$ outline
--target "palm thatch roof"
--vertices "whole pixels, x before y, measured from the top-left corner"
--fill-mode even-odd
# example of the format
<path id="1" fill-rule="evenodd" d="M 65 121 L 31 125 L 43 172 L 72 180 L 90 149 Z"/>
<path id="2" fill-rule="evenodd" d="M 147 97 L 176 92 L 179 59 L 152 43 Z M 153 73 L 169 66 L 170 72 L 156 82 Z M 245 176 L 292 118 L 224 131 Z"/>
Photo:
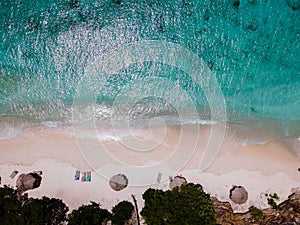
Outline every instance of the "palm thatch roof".
<path id="1" fill-rule="evenodd" d="M 176 176 L 173 178 L 170 177 L 170 181 L 169 186 L 170 190 L 171 190 L 176 187 L 179 187 L 184 184 L 187 184 L 187 182 L 185 178 L 181 176 Z"/>
<path id="2" fill-rule="evenodd" d="M 244 187 L 240 186 L 235 186 L 230 190 L 230 194 L 229 196 L 232 201 L 237 204 L 241 204 L 245 203 L 248 199 L 248 193 Z"/>
<path id="3" fill-rule="evenodd" d="M 127 187 L 128 183 L 128 181 L 127 177 L 123 174 L 117 174 L 110 178 L 109 184 L 113 190 L 118 191 L 119 191 Z"/>
<path id="4" fill-rule="evenodd" d="M 17 178 L 16 185 L 17 189 L 21 192 L 24 192 L 31 189 L 34 189 L 40 186 L 42 178 L 41 176 L 35 173 L 29 173 L 27 174 L 23 174 L 19 175 L 18 180 Z"/>

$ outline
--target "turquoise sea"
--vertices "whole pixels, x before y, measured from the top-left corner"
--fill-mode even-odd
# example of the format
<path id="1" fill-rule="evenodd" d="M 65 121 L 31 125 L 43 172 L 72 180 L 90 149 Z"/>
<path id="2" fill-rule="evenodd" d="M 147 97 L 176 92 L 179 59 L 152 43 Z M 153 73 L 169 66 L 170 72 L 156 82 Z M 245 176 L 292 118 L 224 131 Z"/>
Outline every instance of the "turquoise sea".
<path id="1" fill-rule="evenodd" d="M 112 51 L 119 52 L 125 66 L 113 73 L 97 73 L 92 75 L 105 82 L 103 86 L 97 90 L 95 102 L 82 102 L 83 106 L 93 111 L 98 121 L 108 124 L 112 116 L 121 120 L 129 117 L 133 124 L 155 117 L 163 118 L 167 123 L 204 123 L 219 122 L 211 119 L 211 104 L 218 102 L 219 94 L 211 95 L 217 99 L 207 99 L 207 92 L 179 65 L 173 66 L 160 61 L 148 60 L 147 55 L 139 51 L 140 61 L 126 64 L 126 55 L 122 55 L 124 46 L 151 41 L 179 46 L 198 56 L 211 72 L 197 79 L 205 79 L 211 76 L 215 78 L 220 89 L 226 105 L 226 122 L 250 126 L 258 121 L 265 121 L 283 137 L 300 138 L 300 0 L 206 0 L 202 1 L 182 0 L 108 0 L 104 1 L 78 0 L 0 0 L 0 108 L 1 128 L 18 126 L 25 127 L 39 125 L 57 126 L 72 124 L 72 114 L 74 98 L 81 83 L 86 77 L 91 65 L 100 64 Z M 123 107 L 122 99 L 126 99 L 126 91 L 135 101 L 131 107 Z M 169 93 L 177 85 L 185 94 L 184 98 L 181 91 Z M 192 107 L 196 107 L 197 115 L 190 112 Z M 94 85 L 92 80 L 87 84 L 86 89 Z M 161 54 L 171 54 L 162 48 Z"/>

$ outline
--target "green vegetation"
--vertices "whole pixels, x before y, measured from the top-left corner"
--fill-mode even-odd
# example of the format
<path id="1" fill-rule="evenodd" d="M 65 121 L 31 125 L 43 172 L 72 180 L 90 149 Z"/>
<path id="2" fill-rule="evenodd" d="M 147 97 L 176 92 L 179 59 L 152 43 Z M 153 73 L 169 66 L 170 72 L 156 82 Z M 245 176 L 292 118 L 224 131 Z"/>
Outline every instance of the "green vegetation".
<path id="1" fill-rule="evenodd" d="M 145 201 L 145 205 L 141 212 L 143 218 L 148 225 L 192 225 L 190 224 L 205 225 L 216 224 L 214 208 L 213 207 L 213 203 L 208 194 L 206 194 L 203 190 L 196 187 L 192 185 L 184 185 L 179 188 L 175 188 L 171 191 L 165 191 L 159 190 L 149 189 L 143 194 L 143 198 Z"/>
<path id="2" fill-rule="evenodd" d="M 101 209 L 97 203 L 93 202 L 92 201 L 90 205 L 86 205 L 80 206 L 78 210 L 73 210 L 71 214 L 69 215 L 68 220 L 68 225 L 98 225 L 109 220 L 112 214 L 105 209 Z"/>
<path id="3" fill-rule="evenodd" d="M 279 200 L 280 199 L 277 193 L 272 194 L 274 195 L 269 194 L 270 197 L 274 199 Z"/>
<path id="4" fill-rule="evenodd" d="M 113 225 L 123 225 L 127 223 L 132 216 L 132 214 L 134 210 L 134 206 L 130 202 L 126 201 L 122 201 L 112 208 L 112 216 L 111 220 Z"/>
<path id="5" fill-rule="evenodd" d="M 276 203 L 277 202 L 275 201 L 280 199 L 277 193 L 272 194 L 274 195 L 270 194 L 266 194 L 267 200 L 269 205 L 274 209 L 278 210 L 282 210 L 282 208 Z"/>
<path id="6" fill-rule="evenodd" d="M 2 187 L 4 188 L 0 188 L 0 224 L 3 225 L 7 225 L 22 224 L 23 222 L 22 217 L 22 213 L 21 209 L 22 207 L 22 203 L 18 198 L 17 191 L 10 188 L 6 186 Z"/>
<path id="7" fill-rule="evenodd" d="M 254 223 L 259 222 L 262 218 L 263 220 L 264 216 L 263 211 L 259 209 L 256 207 L 250 207 L 249 210 L 251 214 L 251 219 L 250 217 L 248 221 L 252 223 Z"/>
<path id="8" fill-rule="evenodd" d="M 69 209 L 61 200 L 52 198 L 44 197 L 42 199 L 38 199 L 28 198 L 27 195 L 21 195 L 15 190 L 9 187 L 5 186 L 2 188 L 0 188 L 0 225 L 34 225 L 47 224 L 51 225 L 58 224 L 66 220 L 66 214 Z"/>
<path id="9" fill-rule="evenodd" d="M 28 198 L 27 195 L 21 195 L 14 189 L 6 186 L 0 189 L 0 225 L 35 225 L 50 224 L 48 225 L 60 224 L 67 221 L 69 225 L 86 225 L 101 224 L 111 220 L 113 225 L 126 225 L 132 216 L 134 206 L 129 202 L 123 201 L 113 207 L 112 214 L 105 209 L 100 208 L 99 204 L 92 202 L 88 205 L 84 205 L 73 211 L 69 214 L 68 218 L 65 217 L 69 209 L 61 200 L 52 198 L 44 197 L 40 199 Z M 148 225 L 170 224 L 174 225 L 195 224 L 199 225 L 203 224 L 207 225 L 212 224 L 216 224 L 214 211 L 212 202 L 208 195 L 203 190 L 191 185 L 184 185 L 180 189 L 176 188 L 171 191 L 167 191 L 148 189 L 143 195 L 145 202 L 145 206 L 141 213 Z"/>
<path id="10" fill-rule="evenodd" d="M 31 198 L 25 202 L 22 208 L 23 224 L 26 225 L 31 225 L 50 224 L 54 224 L 52 225 L 59 224 L 66 220 L 66 214 L 69 210 L 67 206 L 62 202 L 62 200 L 51 198 L 53 199 L 51 199 L 47 197 L 43 197 L 42 199 L 35 199 Z"/>

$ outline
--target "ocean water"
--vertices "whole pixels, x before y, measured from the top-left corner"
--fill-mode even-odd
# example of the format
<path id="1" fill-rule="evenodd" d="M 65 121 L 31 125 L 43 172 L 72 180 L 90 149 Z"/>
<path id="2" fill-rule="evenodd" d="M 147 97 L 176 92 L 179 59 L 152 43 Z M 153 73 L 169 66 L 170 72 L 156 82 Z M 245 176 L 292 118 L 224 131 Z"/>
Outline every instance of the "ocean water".
<path id="1" fill-rule="evenodd" d="M 92 112 L 92 120 L 100 125 L 118 121 L 120 125 L 128 118 L 133 126 L 146 126 L 149 118 L 159 118 L 169 124 L 217 123 L 221 120 L 256 128 L 264 127 L 256 121 L 265 121 L 283 137 L 300 138 L 300 2 L 296 0 L 206 0 L 202 1 L 182 0 L 147 0 L 143 1 L 129 0 L 86 1 L 74 0 L 14 0 L 8 1 L 0 0 L 0 107 L 1 131 L 3 138 L 10 137 L 9 133 L 25 127 L 40 125 L 53 127 L 72 124 L 72 112 L 81 107 L 86 112 Z M 199 58 L 209 72 L 193 76 L 189 72 L 195 62 L 195 57 L 189 58 L 177 51 L 171 52 L 169 46 L 182 49 Z M 132 45 L 131 51 L 136 51 L 139 61 L 130 61 L 125 49 Z M 150 41 L 153 45 L 153 53 L 150 58 L 151 51 L 133 47 Z M 212 110 L 218 111 L 219 102 L 223 102 L 223 118 L 212 117 Z M 113 67 L 112 72 L 105 72 L 91 69 L 103 64 L 106 59 L 107 67 Z M 93 99 L 79 95 L 82 88 L 93 91 Z M 207 79 L 215 81 L 212 88 L 200 82 Z M 116 56 L 124 64 L 119 68 L 115 63 Z M 162 57 L 154 59 L 158 48 Z M 171 54 L 178 54 L 182 59 L 172 63 L 177 58 Z M 157 48 L 161 44 L 169 47 Z M 115 57 L 107 58 L 117 53 Z"/>

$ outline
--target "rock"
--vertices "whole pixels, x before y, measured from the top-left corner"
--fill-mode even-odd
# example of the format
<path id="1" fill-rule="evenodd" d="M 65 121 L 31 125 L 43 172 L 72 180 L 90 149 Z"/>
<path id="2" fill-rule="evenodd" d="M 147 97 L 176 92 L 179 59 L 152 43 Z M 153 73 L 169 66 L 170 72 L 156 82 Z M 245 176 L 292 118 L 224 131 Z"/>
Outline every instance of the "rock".
<path id="1" fill-rule="evenodd" d="M 257 0 L 248 0 L 249 3 L 255 5 L 257 4 Z"/>
<path id="2" fill-rule="evenodd" d="M 235 9 L 239 8 L 240 4 L 240 0 L 234 0 L 232 4 Z"/>
<path id="3" fill-rule="evenodd" d="M 25 191 L 37 188 L 40 186 L 42 178 L 41 176 L 35 173 L 29 173 L 27 174 L 23 174 L 19 175 L 18 180 L 17 178 L 16 185 L 17 189 L 21 192 L 25 192 Z"/>
<path id="4" fill-rule="evenodd" d="M 250 224 L 248 221 L 251 216 L 249 212 L 245 213 L 233 213 L 233 210 L 229 202 L 222 202 L 220 201 L 216 198 L 212 198 L 212 202 L 213 201 L 217 224 L 228 225 L 243 225 Z"/>
<path id="5" fill-rule="evenodd" d="M 217 224 L 227 225 L 232 224 L 233 218 L 233 211 L 231 206 L 230 203 L 226 202 L 221 202 L 216 198 L 212 198 L 213 203 L 214 205 L 215 215 L 217 220 Z"/>
<path id="6" fill-rule="evenodd" d="M 244 187 L 240 186 L 234 186 L 230 191 L 230 196 L 229 196 L 232 201 L 237 204 L 241 204 L 245 203 L 248 199 L 248 193 Z"/>
<path id="7" fill-rule="evenodd" d="M 128 183 L 128 181 L 127 177 L 123 174 L 119 174 L 115 175 L 110 179 L 109 184 L 113 190 L 118 191 L 119 191 L 127 187 Z"/>
<path id="8" fill-rule="evenodd" d="M 217 198 L 212 198 L 214 204 L 214 208 L 216 216 L 217 224 L 228 225 L 233 225 L 231 224 L 238 225 L 257 224 L 288 225 L 295 225 L 300 224 L 300 190 L 297 190 L 285 201 L 279 204 L 281 210 L 272 209 L 272 208 L 261 210 L 257 209 L 256 211 L 260 211 L 261 216 L 254 215 L 255 211 L 251 210 L 245 213 L 233 213 L 231 205 L 227 202 L 220 202 Z"/>
<path id="9" fill-rule="evenodd" d="M 187 182 L 185 178 L 180 176 L 175 176 L 174 178 L 170 178 L 170 181 L 169 186 L 170 190 L 171 190 L 176 187 L 179 187 L 184 184 L 187 184 Z"/>
<path id="10" fill-rule="evenodd" d="M 286 0 L 286 2 L 290 9 L 291 8 L 293 10 L 298 10 L 300 7 L 300 0 Z"/>

